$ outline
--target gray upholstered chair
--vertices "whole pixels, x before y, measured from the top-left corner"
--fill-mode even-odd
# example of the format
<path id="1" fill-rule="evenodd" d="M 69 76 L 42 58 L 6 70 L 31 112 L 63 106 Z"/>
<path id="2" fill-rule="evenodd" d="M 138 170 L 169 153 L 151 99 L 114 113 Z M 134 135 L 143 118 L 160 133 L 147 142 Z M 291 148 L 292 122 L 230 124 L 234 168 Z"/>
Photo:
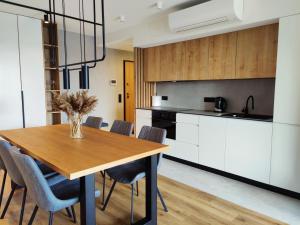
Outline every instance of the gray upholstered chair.
<path id="1" fill-rule="evenodd" d="M 68 208 L 79 202 L 80 186 L 79 180 L 66 180 L 55 185 L 50 187 L 47 181 L 41 172 L 41 171 L 33 159 L 29 156 L 23 154 L 17 151 L 12 150 L 11 154 L 19 169 L 25 182 L 27 189 L 30 196 L 36 205 L 34 209 L 28 224 L 31 225 L 33 222 L 38 209 L 40 208 L 44 210 L 49 212 L 49 225 L 53 225 L 53 215 L 54 213 L 63 209 Z M 97 189 L 94 196 L 99 197 L 100 193 Z"/>
<path id="2" fill-rule="evenodd" d="M 89 116 L 86 121 L 86 122 L 82 124 L 85 126 L 91 127 L 93 128 L 100 129 L 103 122 L 103 118 L 99 117 L 97 117 Z"/>
<path id="3" fill-rule="evenodd" d="M 27 190 L 25 183 L 21 174 L 12 157 L 10 153 L 14 150 L 19 150 L 15 147 L 10 145 L 8 142 L 4 141 L 0 141 L 0 155 L 2 159 L 8 174 L 10 177 L 12 182 L 11 185 L 11 191 L 8 198 L 2 213 L 1 215 L 1 219 L 3 219 L 4 218 L 16 189 L 20 189 L 23 188 L 23 196 L 20 214 L 19 224 L 22 224 L 25 205 L 26 200 Z M 41 173 L 42 172 L 44 176 L 47 176 L 47 180 L 49 185 L 54 185 L 66 179 L 63 176 L 59 175 L 49 175 L 48 173 L 49 171 L 47 167 L 42 167 Z M 51 170 L 50 173 L 52 174 Z"/>
<path id="4" fill-rule="evenodd" d="M 4 191 L 6 180 L 7 175 L 7 171 L 4 164 L 3 160 L 1 159 L 1 155 L 0 158 L 0 170 L 3 170 L 4 172 L 1 185 L 0 198 L 0 208 L 1 208 L 3 197 Z"/>
<path id="5" fill-rule="evenodd" d="M 133 210 L 134 184 L 141 179 L 145 177 L 146 173 L 145 172 L 145 159 L 141 159 L 133 162 L 122 165 L 106 170 L 106 172 L 114 181 L 111 188 L 102 210 L 105 210 L 107 206 L 113 191 L 117 182 L 125 184 L 131 184 L 131 216 L 130 220 L 132 224 L 134 223 Z M 144 126 L 141 131 L 138 137 L 140 139 L 151 141 L 159 143 L 164 143 L 166 138 L 166 130 L 154 127 Z M 158 188 L 157 187 L 157 192 L 161 202 L 164 208 L 165 212 L 168 212 L 168 209 Z M 162 154 L 158 154 L 158 167 L 161 161 Z"/>
<path id="6" fill-rule="evenodd" d="M 113 123 L 112 128 L 111 126 L 110 132 L 116 133 L 121 135 L 130 136 L 132 134 L 133 128 L 133 124 L 129 122 L 126 121 L 116 120 Z M 106 183 L 105 172 L 106 171 L 101 172 L 103 179 L 102 199 L 102 204 L 104 204 L 105 198 L 105 187 Z"/>

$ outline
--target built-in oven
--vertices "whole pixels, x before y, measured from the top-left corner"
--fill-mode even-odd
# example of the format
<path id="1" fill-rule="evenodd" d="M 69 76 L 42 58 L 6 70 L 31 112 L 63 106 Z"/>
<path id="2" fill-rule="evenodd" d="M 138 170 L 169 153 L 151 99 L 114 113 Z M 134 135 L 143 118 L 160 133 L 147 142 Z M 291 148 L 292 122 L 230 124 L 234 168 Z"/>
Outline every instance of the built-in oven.
<path id="1" fill-rule="evenodd" d="M 156 110 L 152 110 L 152 126 L 155 127 L 165 129 L 167 130 L 167 138 L 175 140 L 176 138 L 176 112 L 166 111 Z"/>

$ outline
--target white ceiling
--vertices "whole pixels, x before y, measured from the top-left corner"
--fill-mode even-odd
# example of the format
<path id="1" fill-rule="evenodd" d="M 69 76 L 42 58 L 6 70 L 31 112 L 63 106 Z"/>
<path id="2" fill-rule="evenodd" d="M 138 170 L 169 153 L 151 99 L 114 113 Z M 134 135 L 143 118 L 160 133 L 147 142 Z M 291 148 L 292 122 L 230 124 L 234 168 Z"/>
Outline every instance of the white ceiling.
<path id="1" fill-rule="evenodd" d="M 163 9 L 161 10 L 156 7 L 157 0 L 105 0 L 105 8 L 106 30 L 107 33 L 114 32 L 131 27 L 149 20 L 168 12 L 173 11 L 178 8 L 184 8 L 189 6 L 192 4 L 196 4 L 201 2 L 204 0 L 162 0 L 163 4 Z M 38 12 L 24 9 L 18 7 L 0 3 L 0 10 L 18 14 L 40 18 L 42 18 L 42 14 Z M 65 0 L 66 8 L 66 14 L 78 17 L 79 13 L 79 0 Z M 48 9 L 49 0 L 10 0 L 10 1 L 28 5 L 45 9 Z M 93 16 L 92 6 L 93 2 L 92 0 L 84 0 L 85 8 L 85 15 L 86 19 L 92 20 Z M 75 32 L 79 32 L 79 23 L 73 21 L 67 20 L 67 30 Z M 101 22 L 101 14 L 100 10 L 101 2 L 100 0 L 96 0 L 96 7 L 98 11 L 97 22 Z M 57 11 L 61 12 L 62 0 L 55 0 Z M 121 15 L 125 16 L 126 21 L 121 24 L 117 18 Z M 92 34 L 92 26 L 86 25 L 87 33 Z M 61 20 L 58 18 L 58 24 L 61 24 Z"/>

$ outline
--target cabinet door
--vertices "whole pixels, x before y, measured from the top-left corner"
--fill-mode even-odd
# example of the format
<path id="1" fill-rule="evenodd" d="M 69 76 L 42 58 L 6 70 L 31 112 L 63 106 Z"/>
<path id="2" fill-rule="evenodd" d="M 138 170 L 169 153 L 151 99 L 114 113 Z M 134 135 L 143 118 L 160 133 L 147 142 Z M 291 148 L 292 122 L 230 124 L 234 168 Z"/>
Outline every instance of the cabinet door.
<path id="1" fill-rule="evenodd" d="M 210 79 L 208 71 L 208 64 L 209 42 L 209 38 L 200 38 L 202 39 L 197 39 L 184 42 L 185 48 L 185 56 L 183 68 L 184 69 L 183 76 L 178 79 L 183 80 L 208 80 Z"/>
<path id="2" fill-rule="evenodd" d="M 138 136 L 140 132 L 142 127 L 145 126 L 152 126 L 152 112 L 151 110 L 147 110 L 137 109 L 136 112 L 136 127 L 135 131 L 136 137 Z"/>
<path id="3" fill-rule="evenodd" d="M 286 189 L 296 192 L 300 193 L 300 181 L 299 177 L 300 165 L 299 160 L 300 162 L 300 126 L 282 124 L 278 124 L 274 123 L 273 132 L 272 152 L 271 167 L 271 176 L 270 181 L 271 185 L 277 186 Z"/>
<path id="4" fill-rule="evenodd" d="M 153 82 L 160 81 L 160 47 L 150 47 L 152 48 L 148 48 L 144 49 L 144 78 L 146 82 Z"/>
<path id="5" fill-rule="evenodd" d="M 258 181 L 265 183 L 269 183 L 270 171 L 271 150 L 272 134 L 272 123 L 256 121 L 250 121 L 234 119 L 228 119 L 227 129 L 226 146 L 226 155 L 225 166 L 226 172 L 232 173 L 241 176 Z"/>
<path id="6" fill-rule="evenodd" d="M 266 78 L 275 77 L 276 71 L 277 48 L 278 38 L 278 24 L 274 24 L 270 25 L 264 26 L 245 30 L 238 32 L 237 53 L 236 76 L 238 78 Z"/>
<path id="7" fill-rule="evenodd" d="M 227 119 L 213 117 L 205 116 L 200 116 L 199 123 L 199 164 L 201 164 L 213 168 L 221 170 L 225 170 L 225 157 L 226 135 L 226 125 Z"/>
<path id="8" fill-rule="evenodd" d="M 198 149 L 197 145 L 186 143 L 179 141 L 176 140 L 171 146 L 171 150 L 170 155 L 174 157 L 188 161 L 195 163 L 198 163 Z"/>
<path id="9" fill-rule="evenodd" d="M 300 29 L 299 31 L 300 23 L 300 15 L 296 15 L 294 16 L 285 17 L 280 19 L 279 35 L 278 52 L 277 73 L 276 78 L 275 97 L 274 108 L 274 122 L 290 124 L 300 125 L 300 117 L 299 113 L 300 109 L 300 100 L 299 102 L 300 90 L 299 86 L 300 82 L 300 60 L 299 62 L 300 54 Z"/>
<path id="10" fill-rule="evenodd" d="M 45 88 L 44 65 L 42 33 L 41 20 L 39 20 L 26 17 L 18 16 L 19 32 L 20 60 L 21 71 L 22 87 L 24 95 L 25 123 L 26 127 L 42 126 L 46 125 L 46 103 Z"/>
<path id="11" fill-rule="evenodd" d="M 214 80 L 223 79 L 234 79 L 236 72 L 236 54 L 237 36 L 237 32 L 230 33 L 224 34 L 209 37 L 209 78 Z"/>
<path id="12" fill-rule="evenodd" d="M 194 115 L 178 113 L 176 116 L 176 140 L 187 143 L 198 145 L 198 131 L 199 117 L 198 115 Z"/>
<path id="13" fill-rule="evenodd" d="M 170 44 L 160 46 L 160 80 L 163 81 L 175 81 L 179 79 L 179 78 L 183 76 L 183 66 L 185 55 L 185 50 L 183 41 L 178 43 Z"/>
<path id="14" fill-rule="evenodd" d="M 21 88 L 19 59 L 18 40 L 17 16 L 0 12 L 0 28 L 1 32 L 0 39 L 0 130 L 10 129 L 21 128 L 23 123 L 22 116 Z M 43 77 L 43 73 L 39 75 Z"/>

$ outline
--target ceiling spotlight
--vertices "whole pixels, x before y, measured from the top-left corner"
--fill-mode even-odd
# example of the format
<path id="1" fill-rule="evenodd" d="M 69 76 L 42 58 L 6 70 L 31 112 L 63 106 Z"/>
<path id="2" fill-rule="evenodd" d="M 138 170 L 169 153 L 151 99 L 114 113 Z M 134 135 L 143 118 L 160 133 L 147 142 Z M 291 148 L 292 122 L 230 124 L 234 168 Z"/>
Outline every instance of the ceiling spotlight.
<path id="1" fill-rule="evenodd" d="M 49 24 L 49 19 L 48 14 L 45 14 L 44 17 L 44 22 L 45 24 Z"/>
<path id="2" fill-rule="evenodd" d="M 121 22 L 122 23 L 126 21 L 126 20 L 125 16 L 121 15 L 119 17 L 119 22 Z"/>
<path id="3" fill-rule="evenodd" d="M 156 5 L 158 9 L 162 9 L 163 7 L 163 2 L 162 1 L 158 1 L 156 4 Z"/>

